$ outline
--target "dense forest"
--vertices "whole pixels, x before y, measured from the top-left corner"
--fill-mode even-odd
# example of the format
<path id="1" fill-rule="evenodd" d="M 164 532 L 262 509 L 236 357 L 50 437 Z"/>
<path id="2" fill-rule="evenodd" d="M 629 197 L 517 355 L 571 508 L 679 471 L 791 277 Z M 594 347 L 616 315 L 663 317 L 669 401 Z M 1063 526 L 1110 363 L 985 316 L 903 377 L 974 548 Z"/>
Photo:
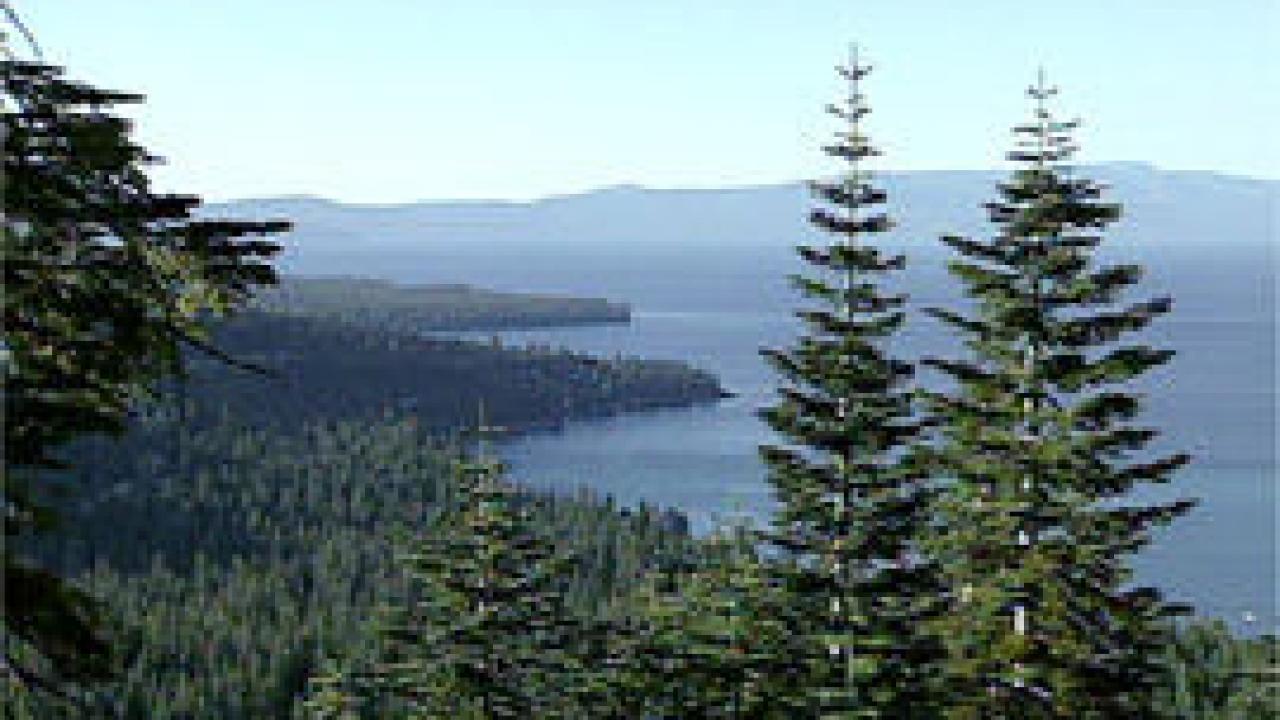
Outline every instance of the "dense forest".
<path id="1" fill-rule="evenodd" d="M 225 407 L 239 421 L 256 425 L 290 426 L 304 421 L 334 417 L 375 417 L 387 412 L 411 412 L 422 425 L 441 431 L 456 428 L 474 418 L 478 404 L 483 402 L 494 422 L 513 429 L 556 428 L 568 420 L 608 416 L 618 412 L 681 406 L 717 400 L 725 394 L 714 375 L 674 362 L 621 357 L 599 358 L 549 347 L 503 347 L 496 340 L 483 343 L 436 337 L 396 329 L 399 323 L 337 321 L 332 319 L 248 311 L 214 329 L 211 340 L 224 352 L 263 372 L 245 372 L 193 354 L 187 378 L 173 391 L 218 400 L 197 404 L 197 410 Z M 150 411 L 166 413 L 165 404 L 155 404 Z"/>
<path id="2" fill-rule="evenodd" d="M 365 659 L 377 649 L 377 634 L 371 631 L 380 607 L 404 595 L 405 579 L 394 558 L 456 491 L 449 468 L 459 449 L 403 416 L 372 422 L 331 420 L 301 425 L 292 432 L 248 429 L 232 421 L 199 431 L 158 423 L 141 423 L 122 442 L 93 441 L 75 449 L 76 471 L 59 477 L 64 522 L 76 532 L 45 537 L 36 553 L 107 603 L 112 638 L 118 643 L 124 668 L 122 677 L 97 689 L 83 707 L 36 706 L 33 717 L 227 718 L 290 717 L 300 710 L 308 678 L 328 658 Z M 678 565 L 695 547 L 680 516 L 651 508 L 619 509 L 606 500 L 581 495 L 520 495 L 536 523 L 557 536 L 582 559 L 565 589 L 585 615 L 601 611 L 601 600 L 631 587 L 648 569 Z"/>
<path id="3" fill-rule="evenodd" d="M 458 288 L 442 292 L 336 280 L 267 296 L 284 221 L 197 220 L 198 198 L 154 192 L 144 169 L 156 159 L 129 139 L 129 123 L 104 110 L 139 98 L 65 80 L 56 66 L 10 59 L 3 62 L 6 107 L 4 717 L 16 718 L 1010 718 L 1267 718 L 1275 708 L 1276 637 L 1242 639 L 1133 583 L 1127 559 L 1194 503 L 1136 504 L 1131 489 L 1166 481 L 1188 458 L 1137 454 L 1158 430 L 1131 424 L 1142 404 L 1125 384 L 1168 360 L 1172 351 L 1122 342 L 1169 310 L 1170 299 L 1123 301 L 1142 276 L 1137 265 L 1099 265 L 1093 253 L 1120 208 L 1068 167 L 1073 124 L 1056 121 L 1043 75 L 1031 89 L 1032 119 L 1017 126 L 1016 170 L 989 206 L 993 238 L 944 237 L 956 256 L 951 271 L 973 302 L 966 308 L 926 308 L 967 341 L 963 357 L 895 358 L 891 339 L 910 318 L 910 300 L 886 289 L 908 259 L 880 251 L 874 239 L 893 223 L 863 159 L 878 154 L 862 131 L 864 67 L 855 56 L 840 72 L 849 81 L 847 103 L 830 109 L 845 125 L 826 152 L 846 165 L 839 180 L 816 184 L 812 220 L 829 241 L 798 248 L 810 271 L 795 277 L 804 332 L 793 346 L 764 353 L 779 373 L 778 403 L 760 412 L 780 442 L 762 449 L 779 509 L 764 527 L 732 526 L 695 538 L 678 511 L 618 505 L 582 491 L 532 492 L 490 455 L 490 437 L 614 413 L 716 400 L 724 392 L 713 377 L 683 365 L 428 337 L 428 329 L 596 321 L 612 307 L 560 299 L 529 301 Z M 932 365 L 955 381 L 931 393 L 913 385 L 916 365 Z"/>
<path id="4" fill-rule="evenodd" d="M 68 448 L 63 458 L 73 470 L 49 472 L 40 478 L 45 501 L 74 532 L 36 535 L 22 549 L 104 601 L 111 618 L 105 622 L 123 663 L 123 676 L 74 705 L 16 703 L 17 716 L 186 717 L 287 717 L 300 710 L 309 677 L 327 657 L 367 658 L 377 645 L 376 610 L 403 591 L 405 581 L 387 548 L 403 547 L 455 492 L 451 470 L 480 407 L 503 432 L 553 428 L 569 420 L 718 399 L 723 393 L 713 376 L 676 363 L 626 358 L 601 359 L 549 348 L 518 348 L 434 337 L 406 330 L 414 309 L 368 295 L 352 305 L 368 311 L 341 318 L 295 306 L 290 313 L 250 309 L 214 328 L 210 342 L 240 366 L 190 352 L 182 381 L 166 383 L 155 398 L 135 404 L 128 432 L 118 439 L 89 438 Z M 611 501 L 566 488 L 566 496 L 518 494 L 536 524 L 563 541 L 581 558 L 565 590 L 584 617 L 593 617 L 654 568 L 688 566 L 696 554 L 686 519 L 672 510 L 615 507 Z M 507 326 L 511 318 L 500 314 L 493 326 Z M 485 317 L 473 312 L 473 322 L 484 328 Z"/>
<path id="5" fill-rule="evenodd" d="M 324 689 L 357 687 L 358 669 L 372 667 L 385 651 L 384 618 L 410 594 L 411 582 L 401 560 L 457 489 L 451 466 L 460 448 L 401 416 L 373 422 L 332 420 L 285 431 L 248 429 L 232 421 L 200 431 L 145 421 L 122 441 L 90 441 L 75 449 L 76 470 L 58 476 L 66 532 L 42 538 L 36 553 L 106 603 L 109 634 L 118 646 L 122 674 L 71 705 L 40 696 L 10 697 L 9 718 L 309 718 L 306 699 L 325 698 Z M 768 688 L 752 689 L 753 671 L 780 631 L 761 624 L 752 611 L 771 602 L 760 594 L 760 567 L 729 533 L 697 541 L 678 514 L 649 507 L 623 508 L 581 492 L 566 496 L 521 494 L 531 513 L 526 522 L 554 536 L 578 563 L 563 577 L 570 606 L 587 623 L 607 628 L 603 647 L 580 650 L 598 671 L 619 660 L 616 678 L 594 678 L 613 694 L 578 699 L 579 717 L 729 717 L 737 688 L 744 704 Z M 1259 708 L 1261 679 L 1248 675 L 1276 650 L 1264 640 L 1238 641 L 1219 623 L 1191 626 L 1169 650 L 1171 671 L 1165 700 L 1178 718 L 1265 717 L 1227 708 Z M 584 682 L 571 662 L 560 667 L 565 687 Z M 736 639 L 743 649 L 739 659 L 718 654 Z M 380 717 L 385 708 L 369 703 L 361 717 Z"/>
<path id="6" fill-rule="evenodd" d="M 210 410 L 256 426 L 292 427 L 322 418 L 374 418 L 390 412 L 409 413 L 426 428 L 447 432 L 473 420 L 479 403 L 485 405 L 491 421 L 513 431 L 557 428 L 570 420 L 602 417 L 621 412 L 682 406 L 719 399 L 728 394 L 711 374 L 675 362 L 624 357 L 599 358 L 546 346 L 503 347 L 496 336 L 483 343 L 441 337 L 442 331 L 529 328 L 553 323 L 624 322 L 628 317 L 625 307 L 604 301 L 494 293 L 456 286 L 407 287 L 374 280 L 336 278 L 332 279 L 284 279 L 281 285 L 259 293 L 246 311 L 213 326 L 211 343 L 243 366 L 236 369 L 196 351 L 189 353 L 186 376 L 170 391 L 179 396 L 204 398 L 182 419 L 189 423 L 217 422 L 204 416 Z M 146 412 L 167 414 L 182 406 L 154 404 Z"/>

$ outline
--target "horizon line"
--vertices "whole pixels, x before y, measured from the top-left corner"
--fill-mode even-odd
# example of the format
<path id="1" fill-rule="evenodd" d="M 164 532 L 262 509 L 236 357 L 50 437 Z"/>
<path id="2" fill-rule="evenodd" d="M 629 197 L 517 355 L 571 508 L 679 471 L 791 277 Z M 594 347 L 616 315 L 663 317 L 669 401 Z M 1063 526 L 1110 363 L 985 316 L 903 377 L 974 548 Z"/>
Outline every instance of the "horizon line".
<path id="1" fill-rule="evenodd" d="M 495 197 L 489 196 L 438 198 L 422 198 L 388 201 L 347 200 L 305 192 L 207 199 L 202 202 L 203 206 L 227 205 L 250 202 L 291 201 L 314 201 L 336 205 L 374 208 L 434 204 L 497 204 L 518 206 L 580 197 L 608 192 L 627 191 L 650 192 L 715 192 L 738 191 L 795 186 L 812 182 L 813 178 L 781 181 L 719 185 L 677 186 L 659 186 L 625 182 L 595 186 L 526 197 Z M 1124 166 L 1168 174 L 1188 174 L 1211 175 L 1227 179 L 1266 183 L 1280 183 L 1280 177 L 1265 177 L 1220 170 L 1164 168 L 1150 161 L 1134 160 L 1114 160 L 1080 163 L 1074 167 L 1091 168 Z M 982 174 L 1008 172 L 1006 167 L 980 168 L 886 169 L 871 171 L 879 175 L 943 174 Z"/>

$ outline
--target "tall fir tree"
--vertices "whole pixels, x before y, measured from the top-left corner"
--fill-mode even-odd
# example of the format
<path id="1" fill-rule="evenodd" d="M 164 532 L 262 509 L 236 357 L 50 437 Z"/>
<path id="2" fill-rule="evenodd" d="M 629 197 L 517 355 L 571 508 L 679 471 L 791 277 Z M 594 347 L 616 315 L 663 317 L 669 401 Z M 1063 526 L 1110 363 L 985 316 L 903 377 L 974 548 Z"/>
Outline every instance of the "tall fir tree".
<path id="1" fill-rule="evenodd" d="M 275 283 L 275 272 L 267 262 L 279 247 L 260 237 L 288 229 L 285 223 L 194 220 L 199 197 L 156 193 L 145 172 L 157 159 L 130 138 L 131 123 L 111 112 L 115 106 L 139 102 L 140 96 L 101 89 L 64 78 L 61 67 L 11 58 L 17 54 L 6 46 L 0 69 L 4 115 L 3 234 L 0 244 L 4 275 L 4 338 L 0 350 L 0 369 L 4 376 L 4 533 L 10 539 L 49 531 L 59 520 L 51 509 L 54 485 L 42 471 L 65 465 L 60 455 L 70 441 L 97 433 L 122 433 L 139 400 L 152 392 L 158 380 L 183 372 L 183 348 L 193 346 L 221 355 L 207 343 L 206 321 L 241 308 L 255 287 Z M 67 695 L 76 684 L 109 676 L 113 661 L 95 600 L 6 544 L 3 555 L 5 596 L 0 634 L 5 642 L 0 672 L 17 685 Z M 3 6 L 9 23 L 30 38 L 9 6 Z"/>
<path id="2" fill-rule="evenodd" d="M 859 85 L 871 68 L 859 63 L 855 48 L 848 65 L 837 69 L 850 87 L 845 104 L 827 108 L 846 125 L 824 152 L 846 163 L 846 171 L 835 181 L 814 183 L 813 190 L 824 205 L 811 213 L 811 223 L 831 236 L 827 244 L 798 247 L 799 254 L 814 270 L 791 278 L 803 297 L 819 306 L 797 312 L 809 331 L 791 350 L 764 352 L 784 380 L 781 402 L 761 414 L 791 444 L 761 448 L 779 506 L 768 540 L 780 553 L 778 568 L 792 600 L 789 615 L 795 646 L 788 649 L 806 679 L 798 711 L 828 717 L 930 717 L 929 665 L 937 655 L 936 645 L 919 631 L 937 598 L 933 568 L 915 542 L 929 507 L 928 475 L 915 463 L 913 449 L 921 433 L 914 406 L 910 364 L 890 356 L 887 346 L 904 321 L 905 296 L 889 293 L 881 286 L 905 265 L 903 256 L 888 254 L 869 240 L 892 227 L 888 215 L 870 209 L 887 201 L 862 163 L 877 153 L 863 133 L 862 120 L 869 111 Z"/>
<path id="3" fill-rule="evenodd" d="M 415 549 L 403 557 L 411 588 L 405 603 L 392 609 L 384 623 L 385 654 L 374 669 L 320 678 L 312 706 L 321 716 L 359 716 L 360 694 L 375 708 L 376 717 L 501 719 L 579 717 L 575 704 L 589 682 L 581 657 L 578 637 L 587 624 L 571 608 L 566 594 L 578 562 L 533 516 L 532 498 L 505 479 L 502 464 L 485 456 L 482 439 L 473 459 L 457 463 L 453 492 Z M 482 410 L 478 435 L 496 429 L 485 425 Z"/>
<path id="4" fill-rule="evenodd" d="M 1170 298 L 1123 304 L 1120 295 L 1142 275 L 1136 264 L 1100 265 L 1094 257 L 1105 227 L 1119 217 L 1119 206 L 1101 201 L 1102 186 L 1075 176 L 1067 163 L 1076 149 L 1070 136 L 1077 123 L 1057 121 L 1046 103 L 1056 92 L 1041 76 L 1029 94 L 1035 105 L 1031 120 L 1014 128 L 1018 144 L 1008 157 L 1020 165 L 1009 182 L 999 185 L 1000 200 L 985 204 L 997 234 L 988 242 L 948 235 L 942 240 L 962 257 L 950 266 L 973 302 L 969 314 L 933 307 L 928 312 L 962 334 L 970 351 L 968 358 L 927 360 L 954 380 L 954 391 L 931 394 L 930 412 L 944 430 L 938 447 L 942 485 L 930 552 L 940 560 L 949 590 L 949 611 L 934 627 L 949 646 L 949 680 L 956 694 L 949 718 L 1136 718 L 1156 716 L 1150 692 L 1160 679 L 1159 660 L 1175 608 L 1151 588 L 1133 587 L 1126 558 L 1149 541 L 1151 530 L 1190 509 L 1190 501 L 1138 506 L 1125 500 L 1135 485 L 1167 481 L 1187 456 L 1156 457 L 1135 455 L 1156 433 L 1132 423 L 1140 410 L 1139 398 L 1116 387 L 1169 360 L 1173 352 L 1117 342 L 1170 309 Z"/>

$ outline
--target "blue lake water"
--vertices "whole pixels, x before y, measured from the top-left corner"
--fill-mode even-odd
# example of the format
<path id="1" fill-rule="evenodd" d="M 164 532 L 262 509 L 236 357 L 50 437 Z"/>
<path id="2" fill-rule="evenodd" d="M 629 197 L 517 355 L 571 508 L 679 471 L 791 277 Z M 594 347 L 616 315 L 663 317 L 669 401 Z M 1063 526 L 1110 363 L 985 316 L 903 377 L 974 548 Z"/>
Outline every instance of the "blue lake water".
<path id="1" fill-rule="evenodd" d="M 569 425 L 565 430 L 510 439 L 500 448 L 515 477 L 530 484 L 569 491 L 585 485 L 627 504 L 644 502 L 680 508 L 701 531 L 734 516 L 767 517 L 772 497 L 756 448 L 777 440 L 754 413 L 774 400 L 776 379 L 757 350 L 788 344 L 800 327 L 789 314 L 790 296 L 775 282 L 787 269 L 776 253 L 739 264 L 751 272 L 725 273 L 712 264 L 635 263 L 590 276 L 546 277 L 547 287 L 634 300 L 637 308 L 631 324 L 497 333 L 508 344 L 545 343 L 597 354 L 679 359 L 715 372 L 736 397 L 696 408 L 657 411 Z M 1154 450 L 1191 452 L 1196 460 L 1168 486 L 1142 490 L 1142 499 L 1199 498 L 1202 505 L 1168 529 L 1134 562 L 1141 582 L 1158 585 L 1172 598 L 1192 603 L 1202 614 L 1220 616 L 1247 633 L 1273 630 L 1277 624 L 1276 475 L 1274 272 L 1269 262 L 1226 262 L 1218 252 L 1155 258 L 1151 286 L 1175 293 L 1177 310 L 1146 333 L 1153 343 L 1179 351 L 1175 361 L 1144 378 L 1138 389 L 1150 394 L 1146 422 L 1164 431 Z M 919 319 L 899 342 L 897 353 L 903 357 L 957 352 L 956 343 L 940 327 Z M 626 287 L 627 293 L 606 291 L 615 284 Z"/>

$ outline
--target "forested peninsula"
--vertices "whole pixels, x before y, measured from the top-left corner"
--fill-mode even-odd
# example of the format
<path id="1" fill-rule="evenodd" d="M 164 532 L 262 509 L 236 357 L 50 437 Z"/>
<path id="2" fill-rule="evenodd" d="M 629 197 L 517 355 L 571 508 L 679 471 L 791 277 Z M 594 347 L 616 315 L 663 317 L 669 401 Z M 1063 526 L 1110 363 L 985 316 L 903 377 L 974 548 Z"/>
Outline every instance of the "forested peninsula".
<path id="1" fill-rule="evenodd" d="M 378 279 L 347 277 L 284 277 L 278 286 L 262 290 L 254 300 L 255 307 L 278 314 L 316 316 L 410 332 L 426 330 L 445 331 L 500 330 L 602 323 L 626 323 L 631 319 L 630 305 L 599 298 L 579 298 L 535 294 L 497 292 L 461 284 L 401 285 Z"/>
<path id="2" fill-rule="evenodd" d="M 384 649 L 375 627 L 385 620 L 379 604 L 409 593 L 408 578 L 399 563 L 404 546 L 463 492 L 452 467 L 474 440 L 481 406 L 488 426 L 500 434 L 558 427 L 571 420 L 717 400 L 723 393 L 715 376 L 680 363 L 619 357 L 606 359 L 545 347 L 525 348 L 437 337 L 429 317 L 468 317 L 474 330 L 514 322 L 515 313 L 485 314 L 486 292 L 469 290 L 428 291 L 430 312 L 404 299 L 419 293 L 383 283 L 344 279 L 311 282 L 286 305 L 269 302 L 213 326 L 210 341 L 222 358 L 193 352 L 186 358 L 187 374 L 135 409 L 128 432 L 119 438 L 87 437 L 64 449 L 71 471 L 45 474 L 46 503 L 76 528 L 76 534 L 52 533 L 23 539 L 23 551 L 108 603 L 99 628 L 110 638 L 122 670 L 74 708 L 30 696 L 14 707 L 17 717 L 295 717 L 325 657 L 372 663 Z M 519 491 L 514 498 L 527 522 L 567 541 L 580 561 L 567 599 L 584 616 L 610 615 L 609 599 L 634 590 L 654 569 L 687 567 L 703 554 L 680 512 L 649 506 L 622 508 L 581 488 L 564 488 L 558 493 Z M 558 308 L 593 302 L 558 298 Z M 525 296 L 502 295 L 512 309 Z"/>
<path id="3" fill-rule="evenodd" d="M 1125 339 L 1170 310 L 1171 298 L 1121 300 L 1143 271 L 1094 254 L 1122 207 L 1071 167 L 1073 123 L 1055 119 L 1044 73 L 1028 91 L 1033 113 L 1015 127 L 1017 168 L 987 204 L 993 237 L 945 235 L 952 275 L 972 304 L 921 307 L 891 288 L 908 260 L 878 242 L 898 215 L 861 160 L 877 154 L 858 122 L 869 110 L 859 82 L 871 69 L 851 53 L 843 104 L 828 108 L 843 124 L 825 153 L 846 164 L 838 180 L 813 183 L 815 242 L 796 247 L 806 271 L 792 276 L 803 330 L 792 345 L 762 351 L 779 376 L 776 402 L 759 413 L 780 439 L 760 449 L 777 507 L 763 528 L 737 524 L 694 538 L 678 514 L 589 494 L 533 492 L 493 456 L 487 437 L 621 412 L 712 401 L 724 394 L 714 376 L 679 364 L 433 337 L 441 329 L 506 328 L 605 315 L 599 304 L 335 280 L 269 296 L 288 219 L 199 220 L 199 197 L 157 192 L 146 171 L 159 160 L 131 139 L 130 120 L 110 111 L 142 98 L 67 79 L 56 65 L 18 59 L 0 37 L 5 102 L 4 341 L 5 483 L 4 602 L 0 603 L 4 719 L 286 719 L 878 718 L 1048 720 L 1230 720 L 1274 717 L 1277 637 L 1242 637 L 1133 582 L 1128 557 L 1195 504 L 1129 492 L 1168 481 L 1188 455 L 1137 456 L 1159 431 L 1136 423 L 1145 398 L 1133 381 L 1171 359 L 1174 350 Z M 893 339 L 924 313 L 946 324 L 967 350 L 954 356 L 897 357 Z M 938 369 L 955 381 L 939 392 L 914 383 L 917 367 Z M 6 27 L 33 38 L 6 2 Z"/>
<path id="4" fill-rule="evenodd" d="M 495 338 L 482 342 L 437 336 L 436 330 L 493 330 L 541 326 L 552 322 L 575 323 L 626 318 L 626 306 L 605 301 L 492 293 L 459 286 L 404 287 L 378 281 L 336 279 L 286 282 L 279 293 L 265 293 L 261 305 L 215 327 L 212 343 L 251 371 L 192 353 L 189 377 L 172 386 L 174 398 L 199 399 L 187 420 L 208 425 L 201 417 L 216 408 L 246 425 L 286 427 L 329 417 L 357 419 L 406 414 L 427 429 L 444 432 L 473 424 L 482 403 L 490 420 L 509 431 L 558 428 L 568 421 L 714 401 L 728 394 L 713 375 L 678 362 L 624 357 L 601 358 L 542 345 L 507 347 Z M 159 402 L 149 412 L 167 414 L 175 405 Z"/>

